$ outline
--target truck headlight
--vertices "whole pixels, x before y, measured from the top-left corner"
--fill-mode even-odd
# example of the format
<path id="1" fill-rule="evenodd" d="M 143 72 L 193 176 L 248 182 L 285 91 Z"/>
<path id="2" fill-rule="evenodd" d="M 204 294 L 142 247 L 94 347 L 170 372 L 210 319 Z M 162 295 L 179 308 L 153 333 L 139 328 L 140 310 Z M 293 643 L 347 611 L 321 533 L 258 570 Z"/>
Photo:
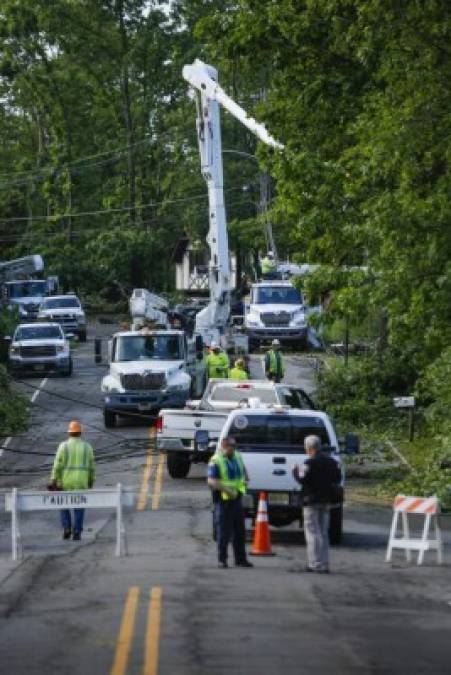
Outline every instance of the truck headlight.
<path id="1" fill-rule="evenodd" d="M 20 348 L 16 346 L 11 346 L 10 350 L 10 354 L 11 356 L 18 355 L 20 352 Z"/>
<path id="2" fill-rule="evenodd" d="M 297 325 L 305 325 L 305 316 L 303 312 L 298 312 L 294 314 L 291 321 Z"/>
<path id="3" fill-rule="evenodd" d="M 246 321 L 247 325 L 253 327 L 258 327 L 260 324 L 260 318 L 259 314 L 253 313 L 252 313 L 247 316 Z"/>
<path id="4" fill-rule="evenodd" d="M 56 350 L 57 353 L 63 353 L 67 351 L 68 353 L 68 347 L 65 345 L 57 345 Z"/>
<path id="5" fill-rule="evenodd" d="M 182 384 L 175 384 L 177 385 L 172 385 L 168 386 L 167 390 L 170 392 L 177 392 L 181 391 L 188 390 L 189 386 Z"/>

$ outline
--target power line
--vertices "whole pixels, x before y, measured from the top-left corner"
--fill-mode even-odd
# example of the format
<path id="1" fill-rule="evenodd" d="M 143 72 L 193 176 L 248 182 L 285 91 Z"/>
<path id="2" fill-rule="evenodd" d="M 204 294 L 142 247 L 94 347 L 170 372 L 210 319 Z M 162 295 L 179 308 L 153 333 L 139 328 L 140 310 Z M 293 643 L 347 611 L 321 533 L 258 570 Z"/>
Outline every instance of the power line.
<path id="1" fill-rule="evenodd" d="M 197 194 L 192 196 L 166 200 L 159 202 L 151 202 L 141 205 L 114 208 L 82 212 L 64 213 L 57 216 L 53 215 L 45 216 L 34 216 L 32 219 L 33 222 L 42 222 L 55 221 L 55 219 L 69 218 L 73 218 L 85 216 L 91 216 L 102 215 L 110 213 L 120 213 L 157 207 L 184 203 L 208 198 L 208 193 L 204 192 L 201 194 Z M 0 218 L 0 223 L 29 222 L 31 217 L 25 216 L 24 217 L 6 218 Z M 243 186 L 225 189 L 224 192 L 229 192 L 241 190 Z"/>

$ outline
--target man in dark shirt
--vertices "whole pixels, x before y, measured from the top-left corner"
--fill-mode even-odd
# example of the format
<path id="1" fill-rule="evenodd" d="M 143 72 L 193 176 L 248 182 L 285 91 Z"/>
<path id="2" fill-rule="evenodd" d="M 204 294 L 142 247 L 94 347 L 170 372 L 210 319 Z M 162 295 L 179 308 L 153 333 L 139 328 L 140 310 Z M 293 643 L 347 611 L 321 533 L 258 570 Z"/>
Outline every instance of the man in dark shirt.
<path id="1" fill-rule="evenodd" d="M 307 547 L 307 556 L 308 560 L 307 571 L 329 573 L 329 533 L 330 509 L 331 503 L 336 502 L 340 492 L 341 472 L 337 462 L 321 450 L 321 443 L 318 437 L 313 435 L 305 437 L 304 444 L 306 453 L 309 457 L 304 464 L 304 469 L 302 473 L 297 465 L 293 469 L 294 478 L 303 486 L 303 511 L 304 529 Z"/>

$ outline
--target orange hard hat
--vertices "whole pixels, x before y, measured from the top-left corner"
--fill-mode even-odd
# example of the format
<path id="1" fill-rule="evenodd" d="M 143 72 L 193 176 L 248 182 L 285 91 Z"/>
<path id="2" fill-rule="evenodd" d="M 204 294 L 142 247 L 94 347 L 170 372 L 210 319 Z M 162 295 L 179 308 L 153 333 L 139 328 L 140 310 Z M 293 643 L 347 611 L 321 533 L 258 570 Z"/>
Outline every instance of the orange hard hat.
<path id="1" fill-rule="evenodd" d="M 81 433 L 82 430 L 80 422 L 76 420 L 72 420 L 69 424 L 68 429 L 68 433 Z"/>

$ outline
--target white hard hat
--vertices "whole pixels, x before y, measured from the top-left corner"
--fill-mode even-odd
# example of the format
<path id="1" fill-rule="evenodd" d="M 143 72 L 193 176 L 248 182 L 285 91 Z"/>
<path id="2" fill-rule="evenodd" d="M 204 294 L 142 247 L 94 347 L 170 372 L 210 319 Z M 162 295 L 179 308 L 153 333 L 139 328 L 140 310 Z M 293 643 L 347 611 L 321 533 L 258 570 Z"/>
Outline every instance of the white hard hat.
<path id="1" fill-rule="evenodd" d="M 219 345 L 216 341 L 212 341 L 210 344 L 210 348 L 213 349 L 218 348 L 219 346 Z"/>
<path id="2" fill-rule="evenodd" d="M 273 251 L 269 250 L 267 256 L 268 254 L 268 258 L 273 258 L 274 256 L 274 255 Z"/>
<path id="3" fill-rule="evenodd" d="M 278 339 L 274 339 L 271 344 L 273 345 L 271 346 L 280 346 L 281 343 L 280 342 Z"/>

